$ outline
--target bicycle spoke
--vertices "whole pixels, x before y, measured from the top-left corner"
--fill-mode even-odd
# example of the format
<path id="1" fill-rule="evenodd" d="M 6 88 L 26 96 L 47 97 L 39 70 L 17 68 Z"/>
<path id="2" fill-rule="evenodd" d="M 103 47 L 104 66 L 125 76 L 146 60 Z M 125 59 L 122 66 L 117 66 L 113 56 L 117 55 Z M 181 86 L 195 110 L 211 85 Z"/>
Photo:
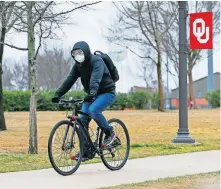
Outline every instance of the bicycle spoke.
<path id="1" fill-rule="evenodd" d="M 118 158 L 119 161 L 123 161 L 121 160 L 123 159 L 120 152 L 118 151 L 120 150 L 117 150 Z"/>
<path id="2" fill-rule="evenodd" d="M 62 144 L 62 139 L 61 141 L 60 132 L 58 128 L 58 135 L 57 133 L 58 139 L 57 140 L 59 144 Z"/>
<path id="3" fill-rule="evenodd" d="M 55 141 L 53 142 L 58 141 L 58 143 L 60 143 L 60 139 L 59 141 L 58 137 L 55 137 Z"/>
<path id="4" fill-rule="evenodd" d="M 60 151 L 62 150 L 60 149 L 55 149 L 57 150 L 52 152 L 55 154 Z"/>
<path id="5" fill-rule="evenodd" d="M 63 153 L 64 152 L 60 153 L 58 164 L 58 166 L 61 166 L 62 164 L 62 159 Z"/>
<path id="6" fill-rule="evenodd" d="M 65 155 L 65 167 L 68 165 L 67 154 L 66 152 Z"/>

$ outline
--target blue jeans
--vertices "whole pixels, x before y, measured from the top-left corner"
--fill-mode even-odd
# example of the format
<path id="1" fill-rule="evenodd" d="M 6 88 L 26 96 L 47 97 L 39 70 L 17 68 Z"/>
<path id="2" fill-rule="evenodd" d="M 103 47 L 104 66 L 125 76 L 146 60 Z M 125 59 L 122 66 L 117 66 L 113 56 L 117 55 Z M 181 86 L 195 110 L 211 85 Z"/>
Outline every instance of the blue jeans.
<path id="1" fill-rule="evenodd" d="M 102 113 L 105 109 L 115 101 L 116 97 L 116 95 L 111 93 L 103 93 L 105 94 L 98 95 L 98 96 L 94 102 L 90 103 L 84 103 L 82 106 L 82 111 L 85 113 L 89 114 L 91 118 L 93 118 L 97 124 L 105 133 L 105 134 L 110 135 L 110 131 L 112 130 L 112 126 L 109 125 L 106 119 Z M 86 119 L 86 117 L 82 115 L 81 117 L 84 119 Z M 88 123 L 88 125 L 90 121 L 89 119 Z"/>

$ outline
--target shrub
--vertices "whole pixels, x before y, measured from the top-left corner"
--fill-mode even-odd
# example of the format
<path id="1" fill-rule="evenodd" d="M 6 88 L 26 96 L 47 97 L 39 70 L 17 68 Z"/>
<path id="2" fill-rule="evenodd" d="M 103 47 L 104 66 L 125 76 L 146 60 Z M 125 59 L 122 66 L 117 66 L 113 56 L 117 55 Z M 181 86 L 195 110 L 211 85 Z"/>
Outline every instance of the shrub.
<path id="1" fill-rule="evenodd" d="M 131 96 L 133 103 L 137 110 L 138 109 L 144 109 L 147 105 L 147 104 L 150 99 L 150 95 L 146 92 L 134 92 L 136 93 L 132 93 Z"/>
<path id="2" fill-rule="evenodd" d="M 142 92 L 136 92 L 131 94 L 119 93 L 117 94 L 116 101 L 107 109 L 112 110 L 124 110 L 125 108 L 129 108 L 136 107 L 136 109 L 141 109 L 145 108 L 149 100 L 152 99 L 153 101 L 153 107 L 157 108 L 158 104 L 158 97 L 157 93 L 152 96 L 151 97 L 148 93 Z M 3 91 L 4 99 L 4 110 L 7 111 L 29 111 L 29 107 L 31 92 L 29 91 Z M 37 102 L 37 110 L 40 111 L 50 111 L 63 110 L 66 108 L 60 107 L 56 104 L 52 103 L 51 100 L 55 92 L 55 90 L 51 90 L 49 91 L 45 90 L 41 90 L 39 94 Z M 81 99 L 85 97 L 86 93 L 83 91 L 71 91 L 64 95 L 64 98 L 70 99 L 68 98 L 73 97 L 73 99 Z"/>
<path id="3" fill-rule="evenodd" d="M 152 109 L 157 109 L 158 108 L 159 100 L 158 92 L 154 93 L 151 97 L 152 105 Z"/>
<path id="4" fill-rule="evenodd" d="M 3 91 L 4 99 L 4 111 L 29 111 L 29 107 L 30 101 L 31 92 L 29 91 Z M 41 90 L 39 96 L 38 95 L 37 106 L 37 110 L 40 111 L 51 111 L 62 110 L 65 108 L 60 107 L 56 104 L 52 103 L 51 100 L 55 92 L 54 90 L 49 91 L 43 90 Z M 84 98 L 85 94 L 83 91 L 70 91 L 72 92 L 68 92 L 64 97 L 65 98 L 73 97 L 73 99 L 78 98 Z"/>
<path id="5" fill-rule="evenodd" d="M 210 92 L 206 94 L 206 98 L 208 101 L 212 106 L 214 108 L 220 107 L 220 90 L 216 90 L 211 92 Z"/>
<path id="6" fill-rule="evenodd" d="M 3 91 L 4 99 L 4 110 L 7 111 L 28 111 L 29 109 L 30 95 L 31 95 L 30 91 Z"/>

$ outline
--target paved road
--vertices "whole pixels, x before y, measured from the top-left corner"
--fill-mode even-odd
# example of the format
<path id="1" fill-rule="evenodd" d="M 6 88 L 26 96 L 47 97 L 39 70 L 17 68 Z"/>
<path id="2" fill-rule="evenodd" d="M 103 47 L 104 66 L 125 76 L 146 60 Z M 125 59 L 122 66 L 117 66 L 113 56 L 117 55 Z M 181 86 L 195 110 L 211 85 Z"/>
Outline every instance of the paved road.
<path id="1" fill-rule="evenodd" d="M 31 171 L 8 173 L 0 173 L 0 189 L 57 189 L 70 188 L 85 189 L 116 185 L 153 180 L 160 178 L 182 176 L 189 174 L 196 174 L 216 171 L 220 170 L 220 151 L 211 151 L 191 153 L 176 155 L 161 156 L 138 159 L 133 160 L 129 160 L 123 169 L 119 171 L 110 171 L 105 168 L 103 164 L 98 164 L 82 165 L 76 173 L 70 176 L 64 177 L 59 175 L 52 169 L 48 169 Z"/>

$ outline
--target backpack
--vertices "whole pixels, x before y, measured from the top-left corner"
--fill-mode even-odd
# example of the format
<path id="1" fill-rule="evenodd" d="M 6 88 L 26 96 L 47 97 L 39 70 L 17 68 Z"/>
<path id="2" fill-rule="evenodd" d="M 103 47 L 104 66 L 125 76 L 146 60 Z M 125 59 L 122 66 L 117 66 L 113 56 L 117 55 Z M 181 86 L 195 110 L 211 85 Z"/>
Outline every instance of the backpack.
<path id="1" fill-rule="evenodd" d="M 97 55 L 101 57 L 105 63 L 107 67 L 108 68 L 111 75 L 112 80 L 115 82 L 117 82 L 119 80 L 119 76 L 118 71 L 116 67 L 110 57 L 106 54 L 100 51 L 96 51 L 95 50 L 94 55 Z"/>

